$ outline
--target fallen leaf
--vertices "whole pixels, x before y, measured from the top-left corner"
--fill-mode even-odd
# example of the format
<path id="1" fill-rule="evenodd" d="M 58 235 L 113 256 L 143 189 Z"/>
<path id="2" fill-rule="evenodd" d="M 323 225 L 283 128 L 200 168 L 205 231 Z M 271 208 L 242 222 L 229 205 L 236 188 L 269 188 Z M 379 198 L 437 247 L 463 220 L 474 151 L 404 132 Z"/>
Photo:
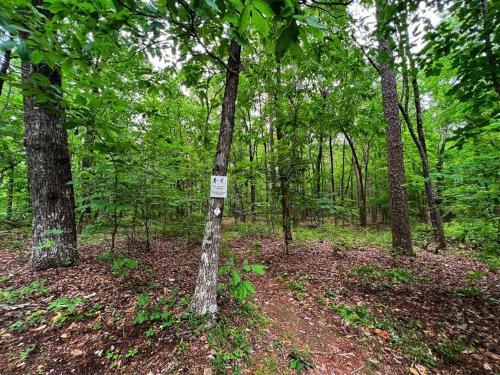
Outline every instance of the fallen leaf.
<path id="1" fill-rule="evenodd" d="M 389 338 L 389 336 L 388 331 L 376 328 L 375 327 L 374 332 L 377 334 L 385 340 L 388 340 Z"/>
<path id="2" fill-rule="evenodd" d="M 75 349 L 71 351 L 71 355 L 74 356 L 74 357 L 83 355 L 85 353 L 81 350 L 79 349 Z"/>

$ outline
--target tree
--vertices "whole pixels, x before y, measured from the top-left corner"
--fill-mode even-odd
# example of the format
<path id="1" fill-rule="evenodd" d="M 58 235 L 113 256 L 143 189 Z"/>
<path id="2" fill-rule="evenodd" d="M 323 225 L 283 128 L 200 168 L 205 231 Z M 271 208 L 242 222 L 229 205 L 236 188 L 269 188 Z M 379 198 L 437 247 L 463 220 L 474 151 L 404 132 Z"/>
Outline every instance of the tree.
<path id="1" fill-rule="evenodd" d="M 224 198 L 211 197 L 209 203 L 206 226 L 202 246 L 202 253 L 195 290 L 190 305 L 195 314 L 200 315 L 209 314 L 213 316 L 217 313 L 217 278 L 222 217 L 224 206 Z M 235 116 L 235 110 L 241 64 L 241 47 L 235 40 L 231 41 L 227 65 L 225 89 L 223 98 L 219 136 L 212 173 L 216 176 L 226 176 L 234 128 Z"/>
<path id="2" fill-rule="evenodd" d="M 377 35 L 379 47 L 379 61 L 384 114 L 387 124 L 386 132 L 388 165 L 389 169 L 389 183 L 391 210 L 392 245 L 394 250 L 407 255 L 413 255 L 410 224 L 409 220 L 407 199 L 404 186 L 405 182 L 405 174 L 403 156 L 403 148 L 399 116 L 396 79 L 394 72 L 394 60 L 392 51 L 390 29 L 388 24 L 389 16 L 389 8 L 386 0 L 376 0 Z"/>
<path id="3" fill-rule="evenodd" d="M 424 187 L 427 205 L 429 212 L 435 240 L 437 243 L 437 250 L 446 248 L 446 243 L 439 202 L 440 200 L 434 187 L 430 173 L 427 149 L 423 123 L 423 116 L 419 83 L 417 76 L 418 72 L 411 49 L 410 38 L 408 31 L 407 13 L 408 8 L 402 12 L 400 31 L 400 51 L 403 76 L 403 104 L 399 103 L 399 108 L 408 127 L 411 137 L 417 148 L 422 167 L 422 173 L 424 180 Z M 409 114 L 409 104 L 410 86 L 408 81 L 411 81 L 412 94 L 415 113 L 416 127 L 416 133 Z"/>
<path id="4" fill-rule="evenodd" d="M 75 215 L 75 206 L 67 131 L 61 126 L 64 121 L 64 108 L 61 102 L 61 77 L 60 68 L 56 66 L 51 67 L 45 62 L 35 63 L 26 60 L 23 65 L 23 82 L 25 86 L 24 109 L 25 132 L 24 141 L 26 148 L 29 182 L 31 196 L 33 244 L 30 268 L 34 270 L 40 270 L 52 267 L 74 265 L 79 262 L 76 240 Z M 42 7 L 37 7 L 43 23 L 51 19 L 51 13 Z M 29 43 L 35 30 L 31 30 L 31 35 L 24 34 L 23 38 Z M 33 2 L 33 6 L 39 6 L 40 2 Z"/>

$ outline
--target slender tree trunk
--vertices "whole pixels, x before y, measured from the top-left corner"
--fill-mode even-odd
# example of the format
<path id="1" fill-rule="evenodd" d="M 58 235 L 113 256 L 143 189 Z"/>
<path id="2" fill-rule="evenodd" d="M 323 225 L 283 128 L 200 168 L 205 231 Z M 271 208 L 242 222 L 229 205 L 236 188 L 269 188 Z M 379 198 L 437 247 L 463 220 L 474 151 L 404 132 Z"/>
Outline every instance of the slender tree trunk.
<path id="1" fill-rule="evenodd" d="M 386 0 L 376 0 L 377 26 L 379 37 L 379 47 L 380 69 L 384 115 L 388 125 L 386 129 L 390 196 L 392 223 L 392 246 L 394 250 L 406 255 L 414 255 L 411 238 L 411 230 L 408 213 L 407 198 L 404 187 L 405 181 L 405 176 L 403 154 L 403 148 L 400 124 L 396 81 L 393 69 L 394 61 L 392 51 L 389 46 L 390 33 L 387 23 L 383 16 L 388 5 Z"/>
<path id="2" fill-rule="evenodd" d="M 23 64 L 22 75 L 23 83 L 28 86 L 37 84 L 32 78 L 32 74 L 40 74 L 47 78 L 51 84 L 51 88 L 37 87 L 53 100 L 42 103 L 38 102 L 36 96 L 24 96 L 24 115 L 25 129 L 24 142 L 26 150 L 32 213 L 32 222 L 33 244 L 30 266 L 31 270 L 42 270 L 52 267 L 73 265 L 79 262 L 76 240 L 75 215 L 75 205 L 72 181 L 71 164 L 67 133 L 65 129 L 60 126 L 64 119 L 64 107 L 60 104 L 61 86 L 61 75 L 58 67 L 53 69 L 43 63 L 37 64 L 29 62 Z M 40 12 L 50 19 L 52 15 L 45 9 L 39 8 Z M 23 38 L 28 39 L 27 33 L 23 33 Z M 33 1 L 33 5 L 37 6 L 39 2 Z"/>
<path id="3" fill-rule="evenodd" d="M 334 163 L 333 142 L 333 138 L 331 135 L 329 138 L 329 152 L 330 172 L 330 182 L 332 194 L 333 205 L 336 206 L 335 186 L 334 169 Z M 337 216 L 335 213 L 334 218 L 334 223 L 337 224 Z"/>
<path id="4" fill-rule="evenodd" d="M 284 145 L 281 141 L 283 140 L 283 134 L 282 127 L 281 123 L 278 123 L 277 130 L 277 138 L 280 143 L 278 148 L 280 186 L 281 192 L 282 214 L 282 222 L 284 241 L 284 245 L 285 253 L 288 255 L 289 245 L 293 239 L 291 229 L 291 220 L 289 202 L 289 187 L 288 172 L 286 171 L 285 160 L 285 154 Z"/>
<path id="5" fill-rule="evenodd" d="M 211 314 L 213 318 L 217 312 L 217 287 L 218 265 L 222 220 L 224 204 L 224 198 L 210 198 L 207 220 L 202 246 L 202 252 L 196 286 L 189 308 L 197 315 Z M 239 79 L 241 47 L 233 40 L 230 44 L 230 48 L 226 74 L 225 90 L 223 100 L 219 137 L 212 175 L 224 176 L 227 174 L 228 163 L 233 135 L 236 103 Z"/>
<path id="6" fill-rule="evenodd" d="M 364 227 L 367 225 L 366 218 L 366 197 L 364 189 L 362 170 L 361 165 L 358 158 L 353 140 L 344 132 L 343 132 L 348 142 L 352 152 L 354 164 L 357 186 L 359 205 L 359 216 L 360 226 Z"/>
<path id="7" fill-rule="evenodd" d="M 7 203 L 6 216 L 6 220 L 9 221 L 12 219 L 13 204 L 14 186 L 15 169 L 15 165 L 10 169 L 9 173 L 7 191 Z"/>
<path id="8" fill-rule="evenodd" d="M 256 187 L 255 183 L 254 166 L 254 160 L 255 150 L 253 146 L 252 147 L 252 143 L 250 140 L 249 147 L 250 170 L 250 186 L 251 206 L 252 222 L 256 222 Z"/>
<path id="9" fill-rule="evenodd" d="M 6 50 L 0 65 L 0 96 L 1 96 L 5 79 L 3 77 L 6 75 L 10 65 L 11 54 L 11 50 Z"/>
<path id="10" fill-rule="evenodd" d="M 446 243 L 440 208 L 438 204 L 439 200 L 431 178 L 424 130 L 423 125 L 423 114 L 420 97 L 420 93 L 416 69 L 409 42 L 407 27 L 405 25 L 405 30 L 401 39 L 405 39 L 405 54 L 409 61 L 411 77 L 411 84 L 413 92 L 413 100 L 415 109 L 417 130 L 416 134 L 408 113 L 408 106 L 403 107 L 399 104 L 399 108 L 408 127 L 411 136 L 417 148 L 421 162 L 426 201 L 429 212 L 434 238 L 437 244 L 437 250 L 446 248 Z M 403 70 L 407 70 L 406 66 L 406 62 L 403 58 Z"/>
<path id="11" fill-rule="evenodd" d="M 342 160 L 341 177 L 340 192 L 341 204 L 343 204 L 344 198 L 344 186 L 345 166 L 345 140 L 343 140 L 342 149 Z"/>
<path id="12" fill-rule="evenodd" d="M 276 75 L 277 73 L 277 88 L 274 93 L 276 116 L 275 115 L 277 123 L 276 132 L 278 143 L 278 172 L 280 183 L 281 200 L 282 224 L 284 243 L 284 250 L 287 255 L 289 251 L 289 245 L 293 239 L 291 228 L 291 220 L 289 202 L 289 169 L 286 164 L 283 124 L 279 115 L 278 100 L 278 89 L 281 89 L 281 74 L 280 65 L 278 65 Z"/>
<path id="13" fill-rule="evenodd" d="M 316 199 L 320 200 L 321 196 L 321 167 L 323 156 L 323 146 L 324 138 L 323 131 L 321 131 L 318 138 L 318 152 L 316 160 L 316 172 L 315 191 Z M 317 225 L 322 225 L 322 214 L 321 209 L 316 209 L 316 217 Z"/>

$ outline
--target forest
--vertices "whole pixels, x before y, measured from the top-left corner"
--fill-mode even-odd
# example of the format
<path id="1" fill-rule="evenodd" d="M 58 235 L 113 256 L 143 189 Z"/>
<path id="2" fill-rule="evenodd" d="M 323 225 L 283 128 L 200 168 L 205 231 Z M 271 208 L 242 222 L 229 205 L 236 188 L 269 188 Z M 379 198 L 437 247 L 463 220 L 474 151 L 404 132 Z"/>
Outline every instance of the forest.
<path id="1" fill-rule="evenodd" d="M 494 0 L 1 0 L 0 5 L 0 374 L 241 374 L 255 375 L 316 374 L 500 374 L 500 187 L 499 182 L 500 76 L 500 5 Z"/>

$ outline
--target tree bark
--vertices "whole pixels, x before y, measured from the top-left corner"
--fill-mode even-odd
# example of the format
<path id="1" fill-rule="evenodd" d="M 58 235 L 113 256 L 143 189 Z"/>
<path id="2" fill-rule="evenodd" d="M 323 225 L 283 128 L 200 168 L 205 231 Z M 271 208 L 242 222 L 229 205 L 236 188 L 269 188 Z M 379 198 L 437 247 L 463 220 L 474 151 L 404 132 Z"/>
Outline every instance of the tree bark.
<path id="1" fill-rule="evenodd" d="M 366 197 L 364 189 L 362 169 L 358 158 L 353 140 L 349 137 L 345 131 L 343 131 L 343 135 L 344 134 L 348 142 L 352 152 L 354 162 L 354 166 L 356 178 L 358 195 L 359 205 L 359 216 L 360 226 L 364 227 L 367 225 L 366 218 Z"/>
<path id="2" fill-rule="evenodd" d="M 334 165 L 333 144 L 333 139 L 330 135 L 329 140 L 329 151 L 330 171 L 330 182 L 332 194 L 332 199 L 334 204 L 336 202 L 335 191 L 334 169 Z"/>
<path id="3" fill-rule="evenodd" d="M 79 262 L 76 240 L 75 217 L 75 205 L 72 181 L 71 164 L 67 132 L 60 126 L 64 120 L 64 109 L 60 101 L 61 91 L 61 74 L 58 67 L 52 69 L 44 63 L 35 64 L 28 62 L 23 64 L 22 75 L 23 83 L 42 92 L 51 98 L 47 101 L 39 102 L 36 96 L 24 96 L 24 117 L 25 127 L 24 144 L 26 149 L 29 184 L 31 197 L 33 242 L 30 266 L 31 270 L 42 270 L 52 267 L 73 265 Z M 31 79 L 33 74 L 41 74 L 49 80 L 51 87 L 39 86 Z M 45 9 L 39 8 L 40 12 L 50 19 L 52 15 Z M 28 38 L 27 33 L 23 33 L 22 38 Z M 37 6 L 38 2 L 33 0 L 33 5 Z"/>
<path id="4" fill-rule="evenodd" d="M 411 84 L 413 92 L 413 100 L 415 109 L 417 133 L 416 135 L 412 123 L 408 113 L 408 106 L 404 107 L 399 103 L 399 108 L 408 127 L 411 137 L 417 148 L 421 162 L 425 193 L 427 206 L 429 211 L 431 223 L 433 230 L 434 238 L 437 244 L 437 250 L 446 248 L 446 243 L 440 208 L 438 204 L 439 200 L 430 175 L 430 171 L 424 130 L 423 125 L 423 113 L 421 104 L 419 87 L 415 64 L 413 59 L 409 41 L 407 28 L 406 25 L 401 38 L 405 40 L 404 50 L 404 54 L 408 59 L 410 68 Z M 407 71 L 406 62 L 403 57 L 402 62 L 404 71 Z M 406 103 L 409 101 L 406 98 Z M 407 97 L 409 96 L 407 91 Z"/>
<path id="5" fill-rule="evenodd" d="M 6 50 L 4 54 L 3 59 L 0 65 L 0 96 L 1 96 L 5 79 L 3 78 L 7 73 L 8 69 L 10 65 L 11 54 L 11 50 Z"/>
<path id="6" fill-rule="evenodd" d="M 315 194 L 318 201 L 321 197 L 321 167 L 323 156 L 323 142 L 324 140 L 323 131 L 320 131 L 318 138 L 318 152 L 316 160 L 316 169 Z M 322 214 L 321 209 L 316 209 L 316 217 L 317 225 L 322 225 Z"/>
<path id="7" fill-rule="evenodd" d="M 189 308 L 197 315 L 211 314 L 213 319 L 217 312 L 217 286 L 218 266 L 222 219 L 224 204 L 224 198 L 210 198 L 206 226 L 202 246 L 202 252 L 196 286 Z M 221 122 L 218 142 L 212 174 L 223 176 L 227 175 L 228 164 L 234 128 L 235 110 L 238 88 L 241 59 L 240 61 L 241 48 L 234 39 L 230 44 L 230 48 L 227 66 L 225 89 L 222 105 Z M 215 212 L 220 210 L 219 215 Z"/>
<path id="8" fill-rule="evenodd" d="M 10 221 L 12 218 L 13 205 L 14 185 L 15 169 L 15 165 L 10 169 L 9 173 L 7 191 L 7 203 L 6 216 L 6 220 Z"/>
<path id="9" fill-rule="evenodd" d="M 390 35 L 388 26 L 386 20 L 383 18 L 384 8 L 388 6 L 386 0 L 376 0 L 376 7 L 381 81 L 384 116 L 387 122 L 386 130 L 390 196 L 392 223 L 392 244 L 393 250 L 406 255 L 414 255 L 411 238 L 411 229 L 409 219 L 406 192 L 404 188 L 405 180 L 405 176 L 403 154 L 403 148 L 399 116 L 397 89 L 395 75 L 393 70 L 394 62 L 392 51 L 389 45 Z"/>
<path id="10" fill-rule="evenodd" d="M 282 121 L 276 116 L 277 120 L 278 118 L 276 130 L 278 144 L 278 171 L 280 183 L 282 214 L 282 223 L 285 255 L 289 253 L 289 245 L 293 239 L 291 228 L 291 222 L 289 202 L 289 178 L 285 162 L 284 138 L 283 125 Z M 280 67 L 278 64 L 277 75 L 277 85 L 280 89 L 281 81 L 281 74 Z M 275 110 L 278 110 L 277 105 Z"/>

